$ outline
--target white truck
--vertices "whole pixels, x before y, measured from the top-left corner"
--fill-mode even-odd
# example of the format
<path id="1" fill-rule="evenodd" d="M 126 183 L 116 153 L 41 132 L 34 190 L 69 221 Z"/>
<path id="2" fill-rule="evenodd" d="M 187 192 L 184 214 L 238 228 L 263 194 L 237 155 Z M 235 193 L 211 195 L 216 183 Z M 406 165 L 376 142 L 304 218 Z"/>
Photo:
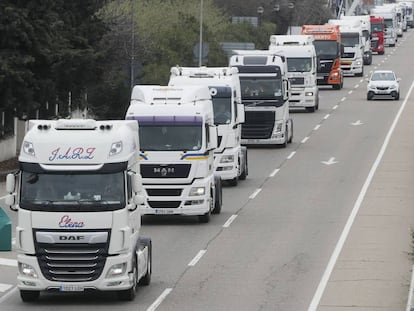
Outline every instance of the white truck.
<path id="1" fill-rule="evenodd" d="M 149 285 L 152 267 L 152 248 L 151 239 L 140 237 L 141 216 L 138 208 L 145 201 L 141 177 L 139 173 L 139 150 L 138 127 L 135 121 L 103 121 L 72 119 L 51 120 L 37 120 L 29 121 L 28 130 L 24 138 L 19 159 L 20 170 L 15 174 L 8 174 L 6 180 L 6 188 L 9 193 L 6 198 L 7 205 L 18 213 L 18 221 L 16 229 L 16 240 L 18 268 L 17 283 L 22 300 L 26 302 L 37 300 L 41 291 L 73 292 L 81 292 L 89 290 L 110 291 L 117 291 L 121 300 L 131 300 L 135 297 L 138 284 Z"/>
<path id="2" fill-rule="evenodd" d="M 293 122 L 289 115 L 289 82 L 287 76 L 287 66 L 285 56 L 273 51 L 265 50 L 234 50 L 229 62 L 229 66 L 238 67 L 241 86 L 242 96 L 242 101 L 245 107 L 245 121 L 242 127 L 242 144 L 247 145 L 269 145 L 285 147 L 292 142 L 293 134 Z"/>
<path id="3" fill-rule="evenodd" d="M 241 145 L 241 127 L 244 122 L 244 107 L 241 101 L 241 95 L 240 82 L 237 68 L 233 67 L 178 67 L 171 67 L 171 73 L 169 83 L 170 86 L 190 85 L 205 85 L 209 87 L 213 103 L 214 117 L 214 122 L 217 127 L 218 133 L 218 146 L 214 152 L 214 160 L 215 174 L 221 177 L 222 181 L 227 181 L 230 185 L 235 186 L 238 184 L 238 180 L 245 180 L 248 174 L 247 153 L 247 148 Z"/>
<path id="4" fill-rule="evenodd" d="M 289 104 L 290 108 L 305 108 L 306 111 L 313 112 L 319 108 L 319 93 L 317 85 L 317 59 L 313 36 L 309 35 L 270 35 L 270 41 L 269 50 L 274 51 L 282 51 L 287 60 L 287 74 L 290 84 L 290 91 Z"/>
<path id="5" fill-rule="evenodd" d="M 217 129 L 214 122 L 213 104 L 208 86 L 188 85 L 176 87 L 153 85 L 135 85 L 132 91 L 131 102 L 126 114 L 126 120 L 136 120 L 139 124 L 141 171 L 144 187 L 148 199 L 141 211 L 145 215 L 175 215 L 198 216 L 199 221 L 203 223 L 209 222 L 211 213 L 220 213 L 222 202 L 222 190 L 220 177 L 214 174 L 214 152 L 217 147 Z"/>
<path id="6" fill-rule="evenodd" d="M 362 43 L 364 48 L 364 52 L 363 57 L 364 65 L 371 65 L 372 61 L 372 57 L 371 38 L 372 37 L 371 32 L 371 27 L 370 16 L 368 15 L 342 15 L 340 20 L 344 20 L 357 21 L 356 25 L 354 26 L 359 27 L 361 27 L 362 33 Z M 360 24 L 360 26 L 358 26 L 358 21 Z"/>
<path id="7" fill-rule="evenodd" d="M 327 21 L 329 25 L 337 25 L 340 27 L 341 41 L 344 50 L 341 56 L 341 68 L 345 76 L 346 75 L 363 76 L 364 72 L 364 63 L 363 59 L 364 51 L 364 47 L 362 30 L 360 20 L 345 20 L 331 19 Z"/>
<path id="8" fill-rule="evenodd" d="M 414 27 L 414 23 L 413 6 L 414 1 L 412 0 L 397 0 L 397 3 L 402 6 L 405 7 L 405 12 L 407 28 L 409 27 L 412 28 Z"/>
<path id="9" fill-rule="evenodd" d="M 391 6 L 380 5 L 382 6 L 376 6 L 370 10 L 370 14 L 376 16 L 384 18 L 384 22 L 386 27 L 384 35 L 385 42 L 388 46 L 393 47 L 395 46 L 398 39 L 397 34 L 397 17 L 395 7 Z"/>

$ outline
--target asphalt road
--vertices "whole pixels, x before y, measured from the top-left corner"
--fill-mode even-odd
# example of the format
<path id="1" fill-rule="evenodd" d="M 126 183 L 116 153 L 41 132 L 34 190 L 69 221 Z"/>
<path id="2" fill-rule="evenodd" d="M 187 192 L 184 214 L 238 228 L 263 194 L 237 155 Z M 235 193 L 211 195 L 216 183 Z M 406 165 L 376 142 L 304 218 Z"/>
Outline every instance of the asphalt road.
<path id="1" fill-rule="evenodd" d="M 366 101 L 366 78 L 346 77 L 343 90 L 337 91 L 321 86 L 319 110 L 315 113 L 293 112 L 294 134 L 293 142 L 285 149 L 261 148 L 249 148 L 249 176 L 236 187 L 225 187 L 222 214 L 214 215 L 209 224 L 199 224 L 196 218 L 146 216 L 143 220 L 143 235 L 151 237 L 153 242 L 153 274 L 151 286 L 139 288 L 135 302 L 119 302 L 113 294 L 73 295 L 44 294 L 38 303 L 26 304 L 21 301 L 15 286 L 14 252 L 0 252 L 0 307 L 1 311 L 22 310 L 87 310 L 96 305 L 101 311 L 121 307 L 125 310 L 280 310 L 287 311 L 308 310 L 343 230 L 387 135 L 413 81 L 412 70 L 414 66 L 414 30 L 410 28 L 395 48 L 387 48 L 385 56 L 374 55 L 373 64 L 365 67 L 365 74 L 376 68 L 393 69 L 402 79 L 400 101 L 384 100 Z M 15 224 L 15 214 L 7 211 Z M 4 183 L 0 189 L 4 194 Z"/>

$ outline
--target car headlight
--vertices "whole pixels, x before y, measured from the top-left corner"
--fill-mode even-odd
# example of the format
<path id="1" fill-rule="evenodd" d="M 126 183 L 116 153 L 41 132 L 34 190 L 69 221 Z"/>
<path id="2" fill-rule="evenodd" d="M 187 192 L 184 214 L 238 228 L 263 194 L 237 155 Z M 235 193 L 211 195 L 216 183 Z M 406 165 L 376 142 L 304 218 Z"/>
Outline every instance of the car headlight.
<path id="1" fill-rule="evenodd" d="M 125 261 L 124 263 L 116 264 L 112 266 L 111 267 L 108 271 L 107 274 L 107 278 L 116 277 L 125 274 L 126 270 L 127 264 Z"/>
<path id="2" fill-rule="evenodd" d="M 19 261 L 18 265 L 18 269 L 21 275 L 26 276 L 24 277 L 38 278 L 38 276 L 35 269 L 30 265 L 24 263 L 20 263 Z"/>
<path id="3" fill-rule="evenodd" d="M 220 160 L 220 163 L 233 163 L 234 161 L 234 155 L 223 155 Z"/>
<path id="4" fill-rule="evenodd" d="M 193 187 L 190 189 L 189 196 L 201 196 L 205 194 L 205 187 Z"/>

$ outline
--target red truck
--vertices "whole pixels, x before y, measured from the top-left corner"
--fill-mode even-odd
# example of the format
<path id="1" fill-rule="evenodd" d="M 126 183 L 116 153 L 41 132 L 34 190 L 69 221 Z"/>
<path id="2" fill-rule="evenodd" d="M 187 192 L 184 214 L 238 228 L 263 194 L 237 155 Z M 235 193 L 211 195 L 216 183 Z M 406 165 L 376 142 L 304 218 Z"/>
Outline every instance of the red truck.
<path id="1" fill-rule="evenodd" d="M 372 52 L 376 52 L 381 55 L 385 53 L 384 44 L 384 37 L 385 27 L 384 18 L 382 17 L 375 16 L 371 15 L 370 17 L 371 29 L 371 33 L 372 37 L 371 40 L 371 44 Z"/>

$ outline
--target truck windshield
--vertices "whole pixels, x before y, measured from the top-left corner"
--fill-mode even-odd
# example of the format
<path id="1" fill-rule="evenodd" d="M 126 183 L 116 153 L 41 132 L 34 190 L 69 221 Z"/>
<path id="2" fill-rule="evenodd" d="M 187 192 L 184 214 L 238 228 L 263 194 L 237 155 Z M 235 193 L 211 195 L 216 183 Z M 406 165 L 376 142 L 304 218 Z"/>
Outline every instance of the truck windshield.
<path id="1" fill-rule="evenodd" d="M 272 77 L 264 78 L 266 77 L 240 77 L 240 81 L 242 93 L 242 100 L 279 100 L 282 96 L 282 83 L 281 79 Z"/>
<path id="2" fill-rule="evenodd" d="M 311 71 L 312 59 L 310 58 L 293 58 L 289 57 L 288 59 L 287 57 L 288 72 L 307 72 Z"/>
<path id="3" fill-rule="evenodd" d="M 371 31 L 372 33 L 383 32 L 383 24 L 381 23 L 371 23 Z"/>
<path id="4" fill-rule="evenodd" d="M 212 100 L 213 104 L 214 116 L 214 121 L 215 125 L 225 124 L 229 124 L 231 121 L 231 97 L 213 97 Z"/>
<path id="5" fill-rule="evenodd" d="M 46 173 L 37 173 L 22 171 L 21 180 L 20 203 L 20 207 L 24 209 L 35 210 L 60 211 L 80 211 L 103 210 L 115 210 L 125 207 L 125 185 L 123 172 L 107 173 L 73 173 L 73 171 Z"/>
<path id="6" fill-rule="evenodd" d="M 193 151 L 200 150 L 202 146 L 202 123 L 182 123 L 146 122 L 142 122 L 140 125 L 139 135 L 140 139 L 141 151 Z"/>
<path id="7" fill-rule="evenodd" d="M 387 28 L 394 28 L 393 20 L 391 19 L 384 19 L 385 25 Z"/>
<path id="8" fill-rule="evenodd" d="M 341 41 L 344 47 L 352 47 L 356 46 L 360 44 L 359 38 L 359 34 L 357 33 L 345 33 L 347 34 L 341 33 Z"/>
<path id="9" fill-rule="evenodd" d="M 339 55 L 339 47 L 336 41 L 314 41 L 314 43 L 316 51 L 318 57 L 324 59 L 333 59 L 338 57 Z"/>

